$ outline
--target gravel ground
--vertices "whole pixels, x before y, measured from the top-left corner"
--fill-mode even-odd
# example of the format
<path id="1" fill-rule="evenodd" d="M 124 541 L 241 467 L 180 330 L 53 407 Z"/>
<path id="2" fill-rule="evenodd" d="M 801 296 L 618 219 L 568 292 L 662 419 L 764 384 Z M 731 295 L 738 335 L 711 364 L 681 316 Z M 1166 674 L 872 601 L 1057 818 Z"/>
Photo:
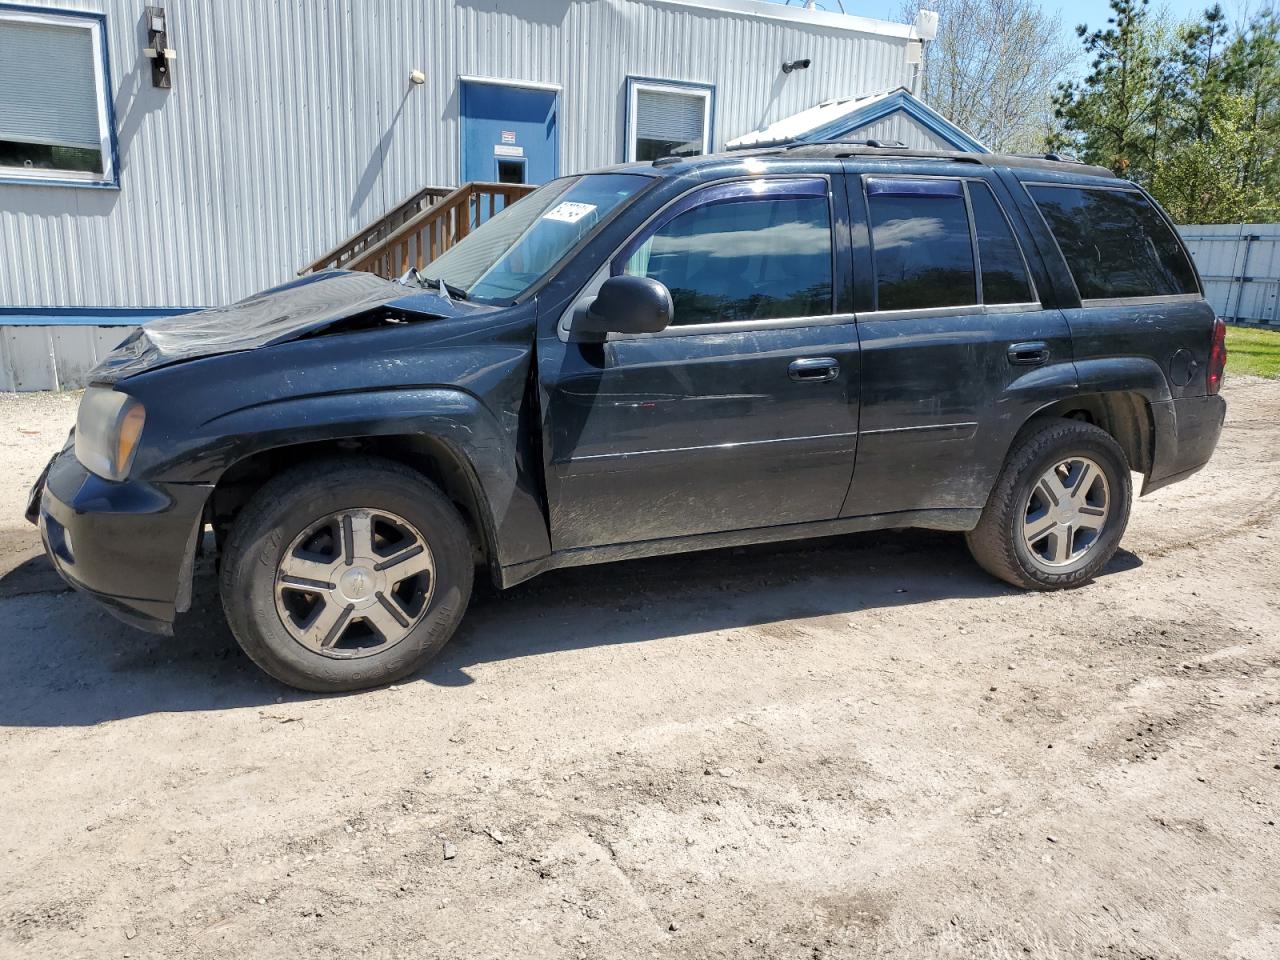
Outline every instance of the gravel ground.
<path id="1" fill-rule="evenodd" d="M 1123 552 L 1097 582 L 1070 594 L 1020 594 L 977 571 L 957 535 L 908 531 L 555 572 L 504 594 L 482 589 L 458 636 L 425 675 L 390 690 L 326 698 L 285 690 L 258 673 L 237 650 L 206 590 L 174 640 L 133 632 L 55 583 L 19 515 L 28 485 L 73 420 L 73 396 L 0 397 L 0 791 L 0 957 L 397 957 L 1122 958 L 1273 960 L 1280 955 L 1280 492 L 1280 383 L 1231 379 L 1229 420 L 1215 461 L 1197 477 L 1137 502 Z"/>

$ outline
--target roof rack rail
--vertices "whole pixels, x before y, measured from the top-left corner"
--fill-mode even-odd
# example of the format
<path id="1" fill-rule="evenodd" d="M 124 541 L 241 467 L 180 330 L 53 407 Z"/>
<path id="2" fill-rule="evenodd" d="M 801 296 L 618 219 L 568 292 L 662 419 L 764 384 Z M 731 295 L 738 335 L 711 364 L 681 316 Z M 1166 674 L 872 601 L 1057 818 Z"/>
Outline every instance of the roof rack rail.
<path id="1" fill-rule="evenodd" d="M 1012 154 L 1012 156 L 1028 159 L 1040 159 L 1057 162 L 1081 164 L 1085 163 L 1073 154 L 1064 152 L 1051 152 L 1040 153 L 1020 153 Z"/>
<path id="2" fill-rule="evenodd" d="M 906 149 L 906 145 L 902 141 L 877 139 L 860 139 L 829 141 L 802 141 L 798 140 L 778 145 L 787 151 L 807 147 L 831 145 L 836 146 L 850 146 L 867 147 L 875 149 Z"/>
<path id="3" fill-rule="evenodd" d="M 795 143 L 773 148 L 786 153 L 806 152 L 810 155 L 841 159 L 848 158 L 903 160 L 917 162 L 966 163 L 983 164 L 983 160 L 974 155 L 957 152 L 919 151 L 909 148 L 897 141 L 861 140 L 844 141 L 825 141 L 805 143 Z"/>

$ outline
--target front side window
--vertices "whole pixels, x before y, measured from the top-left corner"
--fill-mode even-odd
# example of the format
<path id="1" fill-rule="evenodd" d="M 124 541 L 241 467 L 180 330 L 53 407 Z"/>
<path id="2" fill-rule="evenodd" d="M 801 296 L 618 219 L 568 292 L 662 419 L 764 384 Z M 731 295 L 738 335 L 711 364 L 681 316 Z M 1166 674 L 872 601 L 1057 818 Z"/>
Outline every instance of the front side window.
<path id="1" fill-rule="evenodd" d="M 107 78 L 102 19 L 94 15 L 0 9 L 0 179 L 112 182 L 115 178 L 109 121 Z"/>
<path id="2" fill-rule="evenodd" d="M 1166 221 L 1142 194 L 1134 190 L 1037 185 L 1027 188 L 1053 234 L 1071 272 L 1082 300 L 1199 294 L 1199 288 L 1187 253 Z"/>
<path id="3" fill-rule="evenodd" d="M 442 280 L 465 291 L 469 297 L 481 300 L 510 300 L 527 290 L 606 217 L 652 181 L 650 177 L 624 174 L 601 174 L 567 178 L 551 182 L 498 213 L 429 264 L 422 273 L 428 281 Z"/>
<path id="4" fill-rule="evenodd" d="M 628 115 L 627 160 L 645 162 L 668 156 L 694 156 L 710 152 L 712 100 L 712 88 L 633 80 L 628 80 Z"/>
<path id="5" fill-rule="evenodd" d="M 895 180 L 872 178 L 866 179 L 877 294 L 877 309 L 882 311 L 971 305 L 978 303 L 973 246 L 962 183 L 957 180 Z"/>
<path id="6" fill-rule="evenodd" d="M 685 325 L 823 316 L 832 313 L 833 267 L 831 223 L 826 181 L 805 181 L 772 197 L 763 183 L 761 192 L 727 189 L 728 196 L 714 188 L 706 192 L 709 200 L 682 211 L 663 223 L 626 257 L 625 273 L 657 279 L 671 291 L 674 309 L 672 325 Z"/>

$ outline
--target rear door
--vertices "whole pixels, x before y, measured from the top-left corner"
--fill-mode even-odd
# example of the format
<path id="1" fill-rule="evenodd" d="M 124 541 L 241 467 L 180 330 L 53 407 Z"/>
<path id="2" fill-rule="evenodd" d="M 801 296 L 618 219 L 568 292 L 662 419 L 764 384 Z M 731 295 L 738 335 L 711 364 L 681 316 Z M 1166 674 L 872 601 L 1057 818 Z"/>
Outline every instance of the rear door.
<path id="1" fill-rule="evenodd" d="M 568 343 L 563 326 L 560 337 L 539 343 L 539 368 L 544 397 L 544 451 L 553 546 L 562 550 L 836 518 L 852 474 L 857 432 L 857 341 L 850 305 L 843 185 L 832 176 L 760 177 L 698 187 L 667 204 L 613 256 L 608 272 L 648 276 L 668 286 L 674 299 L 674 323 L 658 335 L 610 336 L 604 344 Z"/>
<path id="2" fill-rule="evenodd" d="M 842 516 L 918 511 L 971 511 L 984 505 L 1016 430 L 1038 407 L 1076 389 L 1069 331 L 1061 312 L 1041 305 L 1041 266 L 1024 255 L 1025 225 L 1010 215 L 1005 188 L 986 167 L 956 175 L 867 173 L 850 162 L 847 182 L 852 213 L 862 367 L 861 418 L 857 467 Z M 957 527 L 972 519 L 956 513 Z"/>
<path id="3" fill-rule="evenodd" d="M 1052 235 L 1069 271 L 1078 300 L 1064 312 L 1074 337 L 1074 351 L 1083 391 L 1141 390 L 1153 401 L 1204 395 L 1215 313 L 1203 297 L 1193 263 L 1171 223 L 1143 192 L 1131 184 L 1094 178 L 1087 182 L 1037 179 L 1024 185 Z"/>

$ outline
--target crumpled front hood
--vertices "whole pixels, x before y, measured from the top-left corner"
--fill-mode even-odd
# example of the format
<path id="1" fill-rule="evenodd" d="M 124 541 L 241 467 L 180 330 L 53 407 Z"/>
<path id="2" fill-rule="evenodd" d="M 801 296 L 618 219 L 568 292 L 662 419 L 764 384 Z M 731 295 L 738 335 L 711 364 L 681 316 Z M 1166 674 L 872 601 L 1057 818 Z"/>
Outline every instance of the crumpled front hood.
<path id="1" fill-rule="evenodd" d="M 228 306 L 150 321 L 128 338 L 90 373 L 89 382 L 107 384 L 162 366 L 206 356 L 247 350 L 288 341 L 316 332 L 342 320 L 396 300 L 426 301 L 415 310 L 418 316 L 444 317 L 460 312 L 444 297 L 407 296 L 406 286 L 364 272 L 326 271 L 259 293 Z"/>

